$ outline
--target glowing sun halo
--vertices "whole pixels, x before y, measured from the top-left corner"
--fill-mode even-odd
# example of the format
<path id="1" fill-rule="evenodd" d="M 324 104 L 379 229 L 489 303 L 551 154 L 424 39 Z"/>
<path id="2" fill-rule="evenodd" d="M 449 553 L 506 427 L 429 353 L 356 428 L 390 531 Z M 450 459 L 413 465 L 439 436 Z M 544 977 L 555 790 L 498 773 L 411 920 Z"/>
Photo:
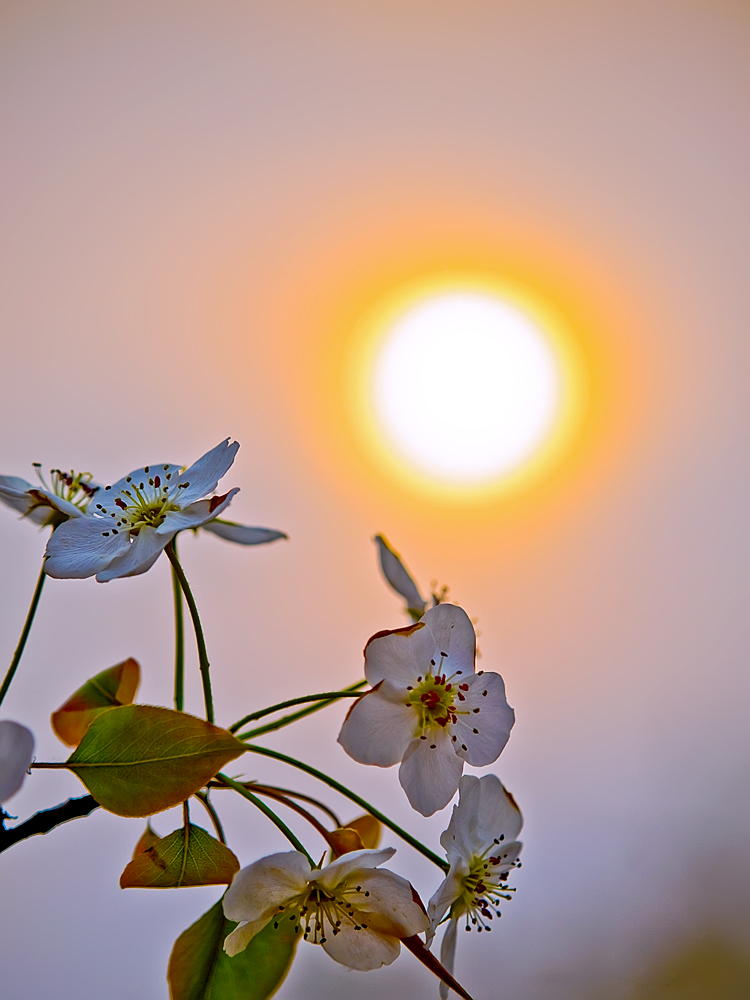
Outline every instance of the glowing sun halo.
<path id="1" fill-rule="evenodd" d="M 426 476 L 449 484 L 477 485 L 500 479 L 517 471 L 540 451 L 553 431 L 561 410 L 562 375 L 558 358 L 549 338 L 533 316 L 500 296 L 484 292 L 459 290 L 434 293 L 411 305 L 390 325 L 376 354 L 371 384 L 376 418 L 387 441 L 401 459 Z"/>

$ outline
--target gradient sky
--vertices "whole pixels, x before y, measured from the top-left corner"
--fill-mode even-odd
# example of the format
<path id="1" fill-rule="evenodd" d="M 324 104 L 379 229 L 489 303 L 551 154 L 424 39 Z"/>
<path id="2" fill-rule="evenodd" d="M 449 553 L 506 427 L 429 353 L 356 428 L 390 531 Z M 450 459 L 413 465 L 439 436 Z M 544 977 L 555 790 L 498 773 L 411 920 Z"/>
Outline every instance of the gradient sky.
<path id="1" fill-rule="evenodd" d="M 107 482 L 148 461 L 190 462 L 229 434 L 243 445 L 227 483 L 243 488 L 231 509 L 235 519 L 287 530 L 290 542 L 244 551 L 207 536 L 182 540 L 183 559 L 205 620 L 219 722 L 293 694 L 349 683 L 361 676 L 361 649 L 370 633 L 402 624 L 398 603 L 378 579 L 372 535 L 382 530 L 400 550 L 424 587 L 436 577 L 479 622 L 484 668 L 501 670 L 519 722 L 495 770 L 516 796 L 527 820 L 518 892 L 491 939 L 460 938 L 457 971 L 477 997 L 528 1000 L 626 997 L 664 954 L 714 932 L 731 947 L 748 936 L 748 685 L 747 375 L 750 22 L 742 4 L 722 2 L 325 3 L 4 2 L 0 8 L 0 282 L 2 473 L 29 476 L 31 462 L 88 469 Z M 370 310 L 409 283 L 459 270 L 492 273 L 528 282 L 567 314 L 592 378 L 587 421 L 575 447 L 548 474 L 514 495 L 461 504 L 420 494 L 376 463 L 344 403 L 357 335 Z M 220 895 L 214 888 L 122 892 L 116 883 L 144 824 L 99 813 L 16 847 L 0 865 L 2 978 L 12 1000 L 166 998 L 165 968 L 172 941 Z M 1 711 L 35 729 L 39 760 L 65 757 L 47 716 L 91 674 L 133 654 L 144 668 L 140 700 L 168 705 L 171 697 L 171 588 L 162 559 L 146 577 L 110 583 L 50 581 L 17 679 Z M 362 769 L 334 743 L 343 710 L 335 708 L 269 740 L 366 789 L 370 798 L 435 846 L 448 812 L 426 820 L 411 813 L 392 770 Z M 435 997 L 436 985 L 408 954 L 380 974 L 356 975 L 303 948 L 280 997 Z M 10 661 L 38 572 L 45 537 L 1 510 L 0 662 Z M 230 842 L 244 864 L 280 846 L 274 831 L 244 803 L 227 803 Z M 38 771 L 9 805 L 22 817 L 83 791 L 75 777 Z M 433 871 L 403 847 L 395 858 L 426 897 L 436 888 Z M 195 658 L 189 660 L 188 709 L 201 711 Z M 248 774 L 290 781 L 283 769 L 249 761 Z M 154 821 L 162 834 L 179 824 L 167 815 Z"/>

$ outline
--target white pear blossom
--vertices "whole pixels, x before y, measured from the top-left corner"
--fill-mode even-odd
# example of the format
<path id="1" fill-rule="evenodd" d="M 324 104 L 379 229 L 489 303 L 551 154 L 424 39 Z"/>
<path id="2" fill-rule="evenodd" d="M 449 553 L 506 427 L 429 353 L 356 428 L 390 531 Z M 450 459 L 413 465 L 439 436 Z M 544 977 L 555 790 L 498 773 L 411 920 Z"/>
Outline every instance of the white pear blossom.
<path id="1" fill-rule="evenodd" d="M 0 476 L 0 500 L 36 525 L 55 526 L 70 518 L 79 518 L 87 512 L 91 499 L 100 488 L 92 479 L 91 474 L 55 469 L 50 470 L 51 488 L 43 479 L 40 463 L 33 463 L 40 481 L 40 487 L 14 476 Z"/>
<path id="2" fill-rule="evenodd" d="M 224 942 L 225 949 L 231 957 L 244 950 L 252 938 L 271 922 L 277 927 L 289 920 L 305 940 L 321 945 L 334 960 L 353 969 L 367 971 L 392 963 L 400 953 L 400 940 L 427 930 L 429 921 L 409 882 L 394 873 L 376 867 L 393 857 L 395 848 L 378 850 L 360 850 L 348 853 L 324 867 L 312 869 L 305 855 L 296 851 L 279 853 L 263 858 L 238 872 L 224 898 L 223 905 L 227 919 L 240 922 Z"/>
<path id="3" fill-rule="evenodd" d="M 495 775 L 481 777 L 463 776 L 459 786 L 459 804 L 454 806 L 450 822 L 440 839 L 450 865 L 449 873 L 428 904 L 431 925 L 428 934 L 428 944 L 448 912 L 448 922 L 441 945 L 441 963 L 453 975 L 458 921 L 463 921 L 466 930 L 490 931 L 493 915 L 500 915 L 498 908 L 501 900 L 511 898 L 507 882 L 509 872 L 520 864 L 518 859 L 522 844 L 516 839 L 524 823 L 518 806 Z M 440 994 L 443 1000 L 448 996 L 446 987 L 441 983 Z"/>
<path id="4" fill-rule="evenodd" d="M 30 730 L 17 722 L 3 719 L 0 723 L 0 803 L 7 801 L 20 789 L 33 758 L 34 744 L 34 737 Z"/>
<path id="5" fill-rule="evenodd" d="M 499 673 L 475 671 L 476 646 L 475 631 L 467 614 L 457 605 L 442 604 L 428 610 L 418 623 L 406 628 L 375 634 L 365 647 L 365 675 L 372 688 L 351 707 L 338 738 L 347 753 L 361 763 L 385 767 L 401 762 L 399 779 L 412 806 L 426 817 L 446 806 L 457 790 L 465 761 L 474 766 L 484 766 L 496 760 L 507 741 L 516 716 L 506 701 L 504 683 Z"/>
<path id="6" fill-rule="evenodd" d="M 228 506 L 238 489 L 233 489 L 221 496 L 207 497 L 215 491 L 219 480 L 231 466 L 239 446 L 226 439 L 185 470 L 173 464 L 147 465 L 99 491 L 87 510 L 87 516 L 68 520 L 54 531 L 47 544 L 45 570 L 48 575 L 57 578 L 83 578 L 95 575 L 99 582 L 146 573 L 176 533 L 188 528 L 197 528 L 212 520 Z"/>

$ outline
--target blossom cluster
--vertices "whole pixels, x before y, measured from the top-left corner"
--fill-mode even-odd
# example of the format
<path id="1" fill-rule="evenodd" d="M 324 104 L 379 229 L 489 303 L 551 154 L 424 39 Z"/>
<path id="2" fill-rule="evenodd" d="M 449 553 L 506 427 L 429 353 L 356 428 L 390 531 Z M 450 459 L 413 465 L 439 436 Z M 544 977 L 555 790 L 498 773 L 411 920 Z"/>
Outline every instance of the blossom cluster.
<path id="1" fill-rule="evenodd" d="M 399 765 L 398 779 L 412 809 L 428 818 L 459 797 L 440 842 L 446 854 L 444 861 L 372 806 L 360 820 L 330 832 L 295 800 L 296 792 L 227 778 L 215 763 L 194 777 L 175 764 L 160 793 L 149 770 L 149 814 L 183 801 L 184 827 L 163 839 L 149 828 L 121 880 L 121 886 L 230 883 L 222 902 L 224 917 L 237 924 L 222 942 L 227 961 L 243 954 L 258 935 L 279 932 L 321 946 L 334 961 L 363 972 L 394 962 L 403 944 L 439 976 L 442 998 L 449 988 L 469 997 L 453 977 L 458 927 L 488 931 L 504 900 L 511 898 L 508 876 L 519 865 L 521 814 L 514 800 L 494 774 L 464 775 L 464 767 L 484 768 L 496 761 L 506 745 L 515 721 L 500 673 L 477 669 L 476 632 L 468 613 L 447 599 L 447 587 L 433 594 L 430 606 L 400 558 L 380 534 L 376 539 L 384 578 L 405 601 L 411 625 L 375 633 L 364 646 L 364 680 L 343 691 L 307 696 L 251 713 L 225 731 L 214 726 L 209 667 L 197 609 L 177 557 L 175 538 L 181 531 L 201 529 L 242 545 L 259 545 L 287 537 L 283 532 L 239 524 L 221 518 L 239 491 L 236 486 L 218 494 L 219 483 L 232 466 L 240 445 L 227 438 L 187 468 L 167 462 L 144 465 L 106 487 L 86 472 L 51 470 L 49 485 L 37 467 L 39 486 L 15 476 L 0 476 L 0 500 L 34 524 L 52 529 L 46 544 L 42 572 L 22 638 L 0 692 L 0 703 L 16 671 L 45 576 L 61 579 L 95 578 L 101 583 L 146 573 L 165 550 L 193 617 L 206 707 L 206 724 L 182 713 L 182 599 L 177 588 L 176 628 L 175 711 L 131 705 L 139 677 L 139 666 L 132 658 L 90 680 L 51 718 L 57 734 L 74 746 L 92 735 L 87 753 L 101 754 L 125 733 L 132 748 L 142 736 L 150 752 L 132 763 L 132 790 L 127 787 L 130 772 L 121 772 L 114 792 L 104 783 L 91 788 L 103 806 L 120 815 L 144 815 L 137 768 L 158 763 L 156 748 L 166 746 L 175 727 L 210 742 L 217 760 L 227 761 L 246 751 L 265 754 L 312 773 L 355 801 L 365 804 L 361 797 L 304 763 L 249 741 L 341 697 L 353 697 L 337 741 L 355 762 L 383 768 Z M 243 868 L 228 848 L 209 792 L 218 787 L 233 788 L 265 812 L 296 849 L 257 859 Z M 384 866 L 396 854 L 395 848 L 377 849 L 377 837 L 383 824 L 435 862 L 445 875 L 425 906 L 411 882 Z M 0 722 L 0 804 L 18 791 L 33 761 L 34 737 L 24 725 L 8 719 Z M 266 795 L 304 815 L 323 836 L 332 855 L 316 864 L 300 840 L 258 796 Z M 218 842 L 188 822 L 188 798 L 200 798 L 215 824 Z M 307 709 L 235 737 L 245 723 L 298 703 L 313 703 Z M 170 968 L 172 995 L 179 1000 L 178 973 L 178 942 Z M 200 838 L 211 864 L 190 855 L 189 844 Z M 430 952 L 440 925 L 445 925 L 439 960 Z M 174 845 L 183 853 L 174 875 L 169 874 Z M 113 713 L 133 710 L 116 725 Z M 76 751 L 66 764 L 75 771 Z M 7 817 L 0 809 L 0 834 Z M 210 969 L 223 960 L 214 955 Z"/>

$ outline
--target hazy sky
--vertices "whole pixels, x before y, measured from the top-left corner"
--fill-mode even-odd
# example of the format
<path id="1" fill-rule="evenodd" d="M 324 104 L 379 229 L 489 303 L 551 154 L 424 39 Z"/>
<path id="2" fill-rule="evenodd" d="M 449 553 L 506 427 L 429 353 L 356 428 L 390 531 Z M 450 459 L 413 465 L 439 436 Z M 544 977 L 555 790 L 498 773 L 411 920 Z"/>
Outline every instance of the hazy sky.
<path id="1" fill-rule="evenodd" d="M 744 6 L 727 2 L 321 3 L 5 3 L 0 7 L 0 282 L 2 474 L 30 475 L 32 463 L 89 469 L 103 482 L 150 461 L 190 462 L 229 434 L 243 445 L 227 483 L 243 488 L 231 509 L 236 519 L 286 530 L 292 539 L 266 549 L 240 550 L 209 536 L 181 541 L 185 565 L 204 616 L 220 723 L 281 698 L 355 681 L 368 635 L 402 624 L 398 603 L 378 579 L 372 534 L 386 532 L 425 587 L 436 577 L 480 624 L 483 667 L 501 671 L 519 722 L 495 770 L 515 794 L 526 817 L 524 867 L 493 939 L 460 938 L 457 972 L 476 997 L 528 1000 L 621 996 L 667 952 L 712 929 L 730 944 L 747 936 L 748 615 L 748 219 L 750 26 Z M 509 499 L 457 505 L 412 492 L 373 462 L 343 406 L 352 338 L 362 314 L 405 282 L 460 268 L 521 275 L 568 307 L 595 378 L 588 421 L 575 451 L 544 479 Z M 217 889 L 121 892 L 117 881 L 144 824 L 99 813 L 16 847 L 1 860 L 3 982 L 13 1000 L 166 998 L 166 961 L 174 938 L 220 896 Z M 35 729 L 39 759 L 63 759 L 48 714 L 90 675 L 133 654 L 143 665 L 142 701 L 170 704 L 172 679 L 171 584 L 163 559 L 147 576 L 110 583 L 50 581 L 20 673 L 0 712 Z M 435 846 L 449 813 L 426 820 L 411 813 L 392 770 L 362 769 L 334 743 L 343 710 L 335 708 L 270 739 L 354 784 Z M 361 976 L 333 964 L 319 949 L 303 948 L 280 997 L 435 997 L 436 985 L 408 954 L 386 971 Z M 45 537 L 1 510 L 0 661 L 11 658 L 39 568 Z M 226 803 L 230 841 L 243 864 L 281 847 L 274 831 L 244 803 Z M 73 776 L 37 771 L 10 805 L 22 817 L 84 790 Z M 395 858 L 426 898 L 436 888 L 433 871 L 403 847 Z M 283 769 L 248 760 L 248 775 L 292 780 Z M 201 711 L 197 670 L 191 657 L 188 709 Z M 165 834 L 179 823 L 166 814 L 154 826 Z M 426 425 L 440 428 L 440 400 Z"/>

